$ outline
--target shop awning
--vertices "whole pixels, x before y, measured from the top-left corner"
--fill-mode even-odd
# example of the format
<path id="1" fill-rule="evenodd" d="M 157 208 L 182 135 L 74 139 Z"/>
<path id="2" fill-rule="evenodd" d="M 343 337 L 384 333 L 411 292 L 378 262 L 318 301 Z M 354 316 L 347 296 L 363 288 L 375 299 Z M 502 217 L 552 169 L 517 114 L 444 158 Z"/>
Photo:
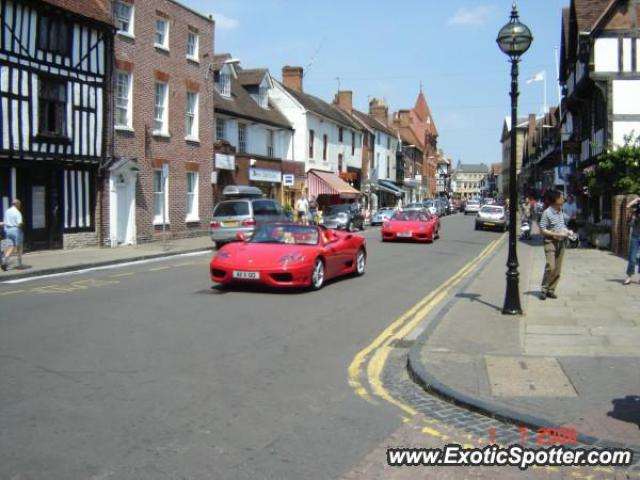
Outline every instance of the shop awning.
<path id="1" fill-rule="evenodd" d="M 308 173 L 308 186 L 309 194 L 317 197 L 320 195 L 338 195 L 343 199 L 356 198 L 362 196 L 361 192 L 351 186 L 340 178 L 335 173 L 316 170 L 310 170 Z"/>
<path id="2" fill-rule="evenodd" d="M 378 180 L 378 185 L 380 189 L 388 192 L 400 197 L 404 196 L 404 191 L 399 187 L 392 182 L 387 180 Z"/>

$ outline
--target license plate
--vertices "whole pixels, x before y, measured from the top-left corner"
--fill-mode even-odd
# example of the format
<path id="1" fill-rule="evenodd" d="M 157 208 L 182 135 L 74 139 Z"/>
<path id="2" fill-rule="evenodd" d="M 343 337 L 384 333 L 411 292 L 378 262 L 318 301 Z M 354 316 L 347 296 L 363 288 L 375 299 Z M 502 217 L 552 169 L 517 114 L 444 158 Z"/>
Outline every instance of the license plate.
<path id="1" fill-rule="evenodd" d="M 233 271 L 233 278 L 237 279 L 250 280 L 259 280 L 260 278 L 260 273 L 258 272 L 242 271 Z"/>
<path id="2" fill-rule="evenodd" d="M 402 237 L 404 238 L 408 237 L 412 237 L 412 233 L 410 232 L 401 232 L 397 234 L 398 237 Z"/>
<path id="3" fill-rule="evenodd" d="M 227 222 L 222 222 L 222 226 L 225 227 L 236 227 L 241 223 L 237 221 L 229 221 Z"/>
<path id="4" fill-rule="evenodd" d="M 489 222 L 484 222 L 484 225 L 491 226 L 495 226 L 495 223 Z"/>

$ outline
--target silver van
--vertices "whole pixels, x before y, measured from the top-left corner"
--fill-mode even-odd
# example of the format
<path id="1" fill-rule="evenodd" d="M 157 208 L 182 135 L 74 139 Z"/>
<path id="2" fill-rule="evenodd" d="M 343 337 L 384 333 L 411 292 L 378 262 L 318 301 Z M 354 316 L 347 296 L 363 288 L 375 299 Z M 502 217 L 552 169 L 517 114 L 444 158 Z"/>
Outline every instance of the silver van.
<path id="1" fill-rule="evenodd" d="M 210 224 L 210 237 L 218 249 L 226 243 L 236 240 L 236 235 L 241 232 L 247 237 L 252 237 L 256 227 L 265 223 L 286 221 L 287 217 L 279 203 L 271 199 L 250 197 L 252 198 L 235 198 L 222 201 L 215 206 L 212 220 Z"/>

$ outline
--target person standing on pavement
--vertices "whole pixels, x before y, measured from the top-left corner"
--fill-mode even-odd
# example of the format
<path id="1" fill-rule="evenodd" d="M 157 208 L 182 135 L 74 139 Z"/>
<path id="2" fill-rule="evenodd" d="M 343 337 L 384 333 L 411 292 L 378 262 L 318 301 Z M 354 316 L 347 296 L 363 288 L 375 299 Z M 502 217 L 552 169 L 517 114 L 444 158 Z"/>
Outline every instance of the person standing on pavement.
<path id="1" fill-rule="evenodd" d="M 306 196 L 302 195 L 296 202 L 296 207 L 297 217 L 298 223 L 306 225 L 308 222 L 309 203 Z"/>
<path id="2" fill-rule="evenodd" d="M 630 233 L 629 254 L 628 256 L 627 277 L 624 282 L 624 285 L 628 285 L 632 282 L 632 278 L 634 273 L 634 268 L 637 266 L 638 273 L 640 274 L 640 262 L 638 259 L 638 255 L 640 252 L 640 196 L 632 201 L 627 205 L 627 209 L 631 212 L 629 221 Z"/>
<path id="3" fill-rule="evenodd" d="M 562 210 L 564 201 L 562 192 L 555 190 L 550 190 L 547 194 L 547 200 L 549 205 L 543 212 L 540 219 L 539 226 L 544 239 L 544 249 L 546 261 L 545 266 L 541 289 L 541 300 L 546 300 L 546 298 L 557 298 L 555 291 L 559 282 L 565 249 L 565 240 L 571 233 L 566 227 L 564 214 Z"/>
<path id="4" fill-rule="evenodd" d="M 312 225 L 317 225 L 318 223 L 318 203 L 316 197 L 312 195 L 308 204 L 309 214 L 309 220 Z"/>
<path id="5" fill-rule="evenodd" d="M 8 262 L 15 249 L 18 257 L 18 266 L 22 267 L 23 233 L 23 218 L 20 210 L 21 204 L 20 200 L 14 199 L 12 206 L 5 212 L 3 221 L 6 240 L 9 244 L 9 246 L 4 254 L 1 265 L 2 270 L 5 271 L 8 269 Z"/>
<path id="6" fill-rule="evenodd" d="M 565 217 L 565 223 L 568 228 L 575 231 L 576 229 L 577 208 L 574 197 L 572 195 L 568 195 L 566 201 L 563 206 L 562 210 Z"/>

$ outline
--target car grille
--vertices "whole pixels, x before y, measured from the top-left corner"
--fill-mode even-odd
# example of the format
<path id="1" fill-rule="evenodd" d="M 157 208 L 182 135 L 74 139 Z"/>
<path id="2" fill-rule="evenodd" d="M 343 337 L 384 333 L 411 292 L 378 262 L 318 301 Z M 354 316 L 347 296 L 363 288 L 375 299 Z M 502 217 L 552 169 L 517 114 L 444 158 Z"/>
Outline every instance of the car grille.
<path id="1" fill-rule="evenodd" d="M 276 273 L 271 275 L 271 276 L 275 281 L 280 282 L 292 282 L 293 280 L 293 275 L 290 273 Z"/>

